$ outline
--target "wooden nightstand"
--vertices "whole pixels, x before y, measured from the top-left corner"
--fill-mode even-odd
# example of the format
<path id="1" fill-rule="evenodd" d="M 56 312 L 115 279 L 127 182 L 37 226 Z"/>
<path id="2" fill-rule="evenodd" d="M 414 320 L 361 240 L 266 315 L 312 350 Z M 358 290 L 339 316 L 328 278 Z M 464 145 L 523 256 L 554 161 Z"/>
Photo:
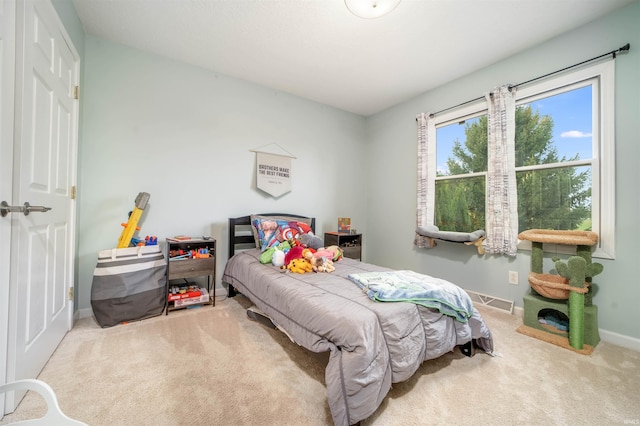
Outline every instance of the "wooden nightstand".
<path id="1" fill-rule="evenodd" d="M 362 253 L 362 234 L 355 234 L 335 232 L 326 232 L 324 235 L 324 241 L 325 247 L 333 245 L 340 247 L 343 251 L 343 256 L 361 261 Z"/>
<path id="2" fill-rule="evenodd" d="M 186 308 L 193 305 L 211 304 L 215 307 L 216 246 L 216 239 L 199 239 L 179 240 L 167 238 L 167 256 L 168 261 L 167 270 L 167 305 L 166 314 L 171 310 Z M 205 295 L 198 297 L 194 294 L 176 293 L 172 292 L 172 287 L 183 285 L 187 286 L 188 278 L 198 277 L 207 275 L 207 286 Z M 209 257 L 194 257 L 187 254 L 196 253 L 200 256 L 204 256 L 204 253 L 208 253 Z M 175 283 L 175 280 L 184 280 L 184 284 Z M 174 279 L 174 283 L 169 282 Z"/>

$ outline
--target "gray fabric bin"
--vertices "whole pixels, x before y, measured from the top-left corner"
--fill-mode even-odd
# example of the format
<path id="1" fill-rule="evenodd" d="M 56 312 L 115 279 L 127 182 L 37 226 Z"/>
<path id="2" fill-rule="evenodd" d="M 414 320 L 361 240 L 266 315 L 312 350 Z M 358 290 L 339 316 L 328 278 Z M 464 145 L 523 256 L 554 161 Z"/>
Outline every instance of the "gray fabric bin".
<path id="1" fill-rule="evenodd" d="M 101 327 L 109 327 L 123 322 L 139 320 L 150 317 L 159 315 L 164 311 L 166 303 L 166 260 L 158 245 L 105 250 L 100 251 L 92 282 L 91 295 L 91 304 L 96 320 Z"/>

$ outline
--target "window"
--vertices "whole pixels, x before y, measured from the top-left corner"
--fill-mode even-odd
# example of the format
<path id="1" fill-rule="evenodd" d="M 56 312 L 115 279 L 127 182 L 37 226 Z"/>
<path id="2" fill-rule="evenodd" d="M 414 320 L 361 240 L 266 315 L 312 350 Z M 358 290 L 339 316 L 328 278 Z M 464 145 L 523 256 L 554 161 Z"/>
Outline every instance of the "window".
<path id="1" fill-rule="evenodd" d="M 594 256 L 605 258 L 614 258 L 614 224 L 615 210 L 613 112 L 614 74 L 614 61 L 609 61 L 518 88 L 516 95 L 515 161 L 518 198 L 518 222 L 519 232 L 530 229 L 592 230 L 600 236 Z M 487 117 L 485 102 L 480 102 L 436 117 L 436 158 L 429 161 L 436 163 L 434 223 L 442 230 L 468 232 L 485 228 L 487 156 Z M 574 253 L 574 247 L 549 247 L 545 244 L 545 249 L 560 252 Z M 530 241 L 521 241 L 518 248 L 530 249 Z"/>
<path id="2" fill-rule="evenodd" d="M 434 224 L 444 231 L 470 232 L 485 228 L 485 193 L 487 165 L 487 117 L 484 113 L 483 116 L 467 117 L 453 123 L 445 123 L 440 126 L 436 126 L 436 153 L 437 157 L 435 191 L 436 190 L 434 213 L 435 217 Z"/>

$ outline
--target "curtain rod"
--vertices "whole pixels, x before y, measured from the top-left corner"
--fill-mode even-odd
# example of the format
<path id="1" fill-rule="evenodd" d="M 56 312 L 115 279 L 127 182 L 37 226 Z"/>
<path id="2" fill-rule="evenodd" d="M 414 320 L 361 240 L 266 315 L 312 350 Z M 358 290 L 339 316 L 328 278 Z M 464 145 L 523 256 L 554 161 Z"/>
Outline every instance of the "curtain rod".
<path id="1" fill-rule="evenodd" d="M 521 86 L 559 73 L 582 65 L 596 60 L 611 55 L 615 60 L 617 53 L 627 53 L 630 49 L 630 43 L 628 43 L 617 49 L 578 63 L 543 75 L 517 84 L 509 85 L 509 90 L 515 87 Z M 451 107 L 446 108 L 430 114 L 432 118 L 436 115 L 449 110 L 457 108 L 461 106 L 481 100 L 485 98 L 485 96 L 481 96 L 476 98 L 469 100 Z"/>

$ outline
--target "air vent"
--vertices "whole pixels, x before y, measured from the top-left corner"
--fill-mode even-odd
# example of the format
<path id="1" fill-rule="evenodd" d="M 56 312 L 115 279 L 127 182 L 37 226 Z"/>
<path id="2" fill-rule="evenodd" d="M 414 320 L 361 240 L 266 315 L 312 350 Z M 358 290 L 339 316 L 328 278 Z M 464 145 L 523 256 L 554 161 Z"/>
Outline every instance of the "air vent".
<path id="1" fill-rule="evenodd" d="M 507 312 L 513 314 L 514 302 L 496 297 L 483 294 L 475 292 L 469 290 L 465 290 L 475 304 L 479 304 L 496 309 Z"/>

